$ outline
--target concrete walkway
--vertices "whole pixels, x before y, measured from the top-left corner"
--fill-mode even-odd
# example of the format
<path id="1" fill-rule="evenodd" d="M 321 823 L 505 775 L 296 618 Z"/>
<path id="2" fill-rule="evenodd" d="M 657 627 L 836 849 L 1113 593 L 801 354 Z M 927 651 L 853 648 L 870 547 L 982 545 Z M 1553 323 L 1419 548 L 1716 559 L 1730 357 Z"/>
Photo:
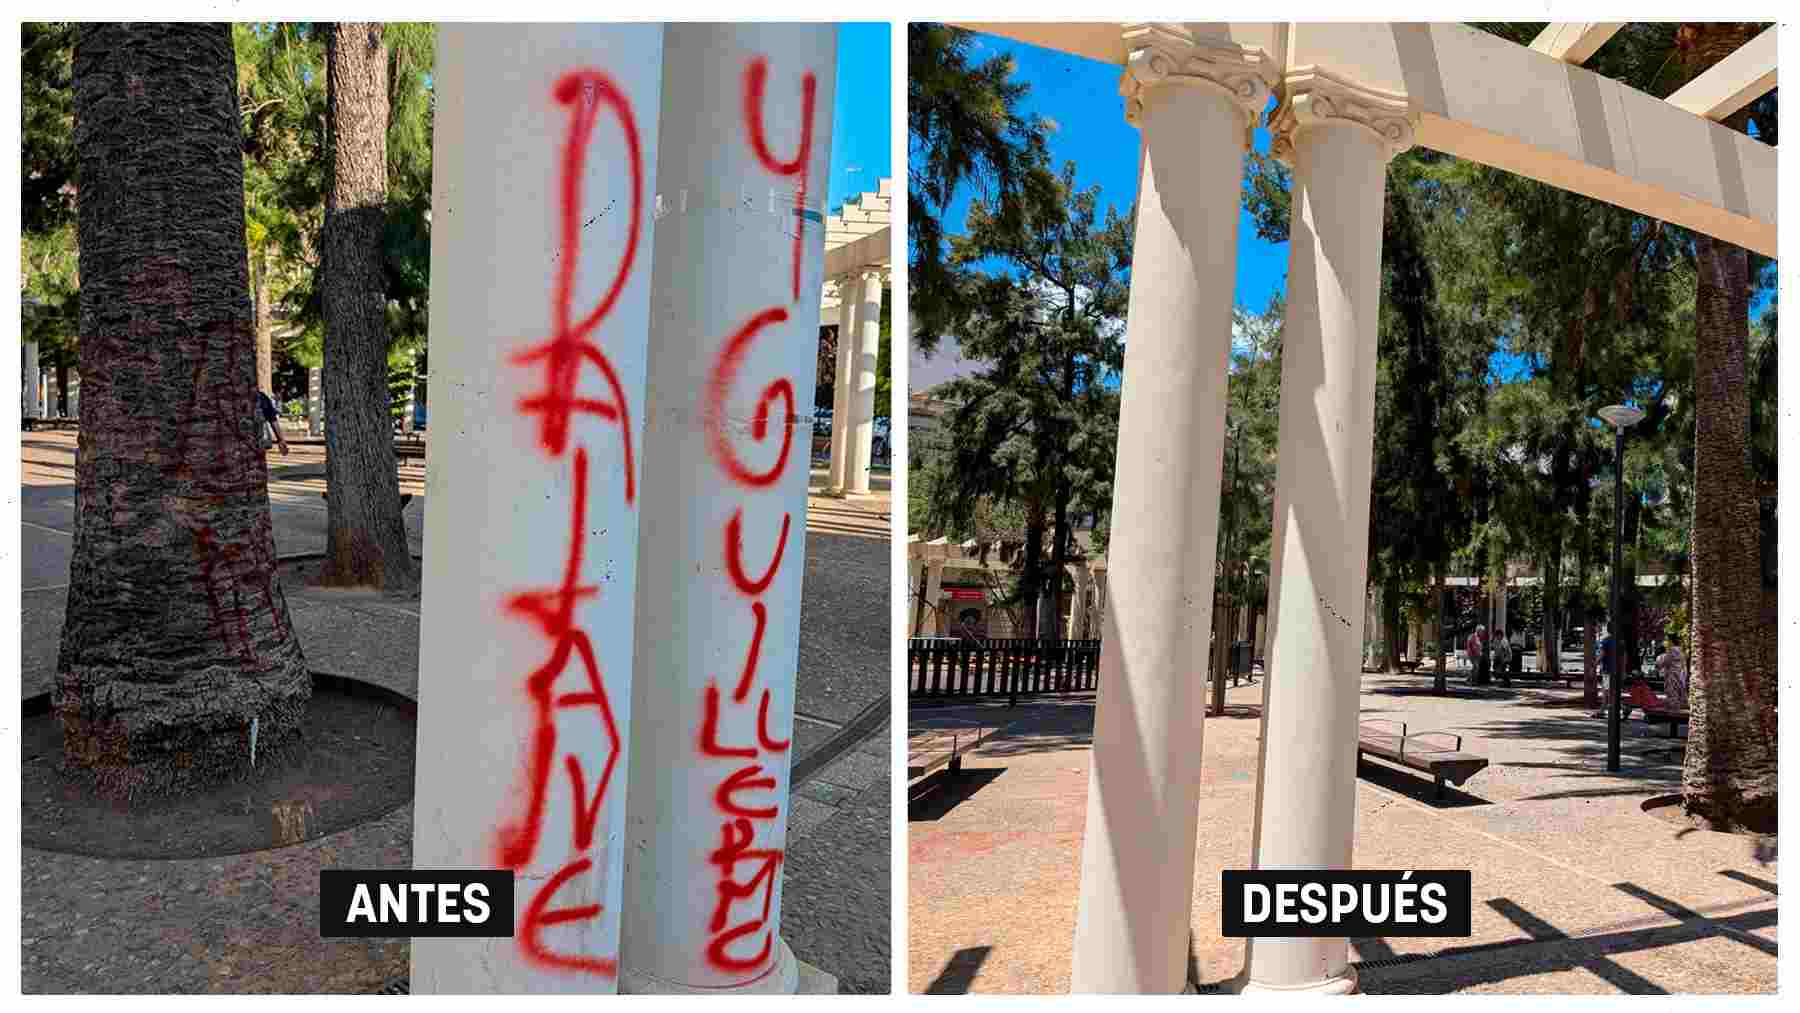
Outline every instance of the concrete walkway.
<path id="1" fill-rule="evenodd" d="M 372 992 L 401 983 L 409 969 L 407 940 L 325 940 L 318 937 L 318 871 L 322 868 L 403 868 L 411 866 L 411 804 L 373 822 L 289 848 L 211 859 L 172 861 L 107 860 L 22 848 L 21 983 L 26 993 Z M 783 934 L 801 958 L 839 977 L 841 991 L 888 991 L 889 981 L 889 558 L 885 499 L 879 496 L 855 504 L 831 499 L 809 510 L 799 669 L 796 683 L 795 772 L 784 880 Z M 27 433 L 22 442 L 22 694 L 28 697 L 51 689 L 63 623 L 73 512 L 73 432 Z M 419 598 L 291 586 L 283 588 L 310 668 L 375 682 L 417 697 Z M 271 506 L 277 550 L 283 555 L 324 550 L 323 448 L 296 445 L 288 458 L 271 452 Z M 422 548 L 423 468 L 401 468 L 403 491 L 416 493 L 404 516 L 415 553 Z"/>
<path id="2" fill-rule="evenodd" d="M 1359 768 L 1355 865 L 1361 868 L 1473 870 L 1473 937 L 1466 939 L 1358 939 L 1351 946 L 1369 993 L 1759 993 L 1776 989 L 1777 871 L 1775 841 L 1685 829 L 1643 813 L 1643 800 L 1678 790 L 1682 747 L 1637 722 L 1627 723 L 1620 775 L 1605 773 L 1605 725 L 1580 708 L 1580 690 L 1522 684 L 1437 698 L 1428 676 L 1363 676 L 1362 716 L 1404 721 L 1414 730 L 1453 730 L 1493 765 L 1435 802 L 1430 781 L 1371 760 Z M 962 780 L 934 776 L 914 786 L 908 812 L 910 992 L 1060 993 L 1068 990 L 1095 698 L 1086 696 L 986 707 L 931 708 L 932 715 L 981 715 L 1010 726 L 967 760 Z M 1219 936 L 1220 870 L 1250 866 L 1261 681 L 1227 691 L 1227 716 L 1204 722 L 1204 768 L 1194 877 L 1190 978 L 1204 987 L 1219 985 L 1242 969 L 1244 942 Z"/>

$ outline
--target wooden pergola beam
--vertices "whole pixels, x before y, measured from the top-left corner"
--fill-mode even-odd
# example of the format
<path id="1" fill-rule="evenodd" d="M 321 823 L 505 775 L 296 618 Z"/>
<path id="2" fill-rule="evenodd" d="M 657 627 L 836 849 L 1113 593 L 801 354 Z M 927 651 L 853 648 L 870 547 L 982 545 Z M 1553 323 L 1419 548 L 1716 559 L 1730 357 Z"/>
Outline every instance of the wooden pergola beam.
<path id="1" fill-rule="evenodd" d="M 1550 23 L 1532 42 L 1529 48 L 1566 63 L 1579 66 L 1588 59 L 1607 41 L 1623 27 L 1625 23 Z"/>
<path id="2" fill-rule="evenodd" d="M 1771 26 L 1668 97 L 1668 102 L 1690 113 L 1717 121 L 1730 116 L 1777 86 L 1777 31 Z"/>

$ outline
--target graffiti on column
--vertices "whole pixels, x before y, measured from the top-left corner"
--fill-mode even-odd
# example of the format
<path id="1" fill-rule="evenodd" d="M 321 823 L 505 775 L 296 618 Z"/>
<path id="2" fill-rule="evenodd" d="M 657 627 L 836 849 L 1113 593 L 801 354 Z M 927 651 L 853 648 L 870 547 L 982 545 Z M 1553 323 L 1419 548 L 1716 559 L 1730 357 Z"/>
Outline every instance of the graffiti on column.
<path id="1" fill-rule="evenodd" d="M 774 936 L 770 923 L 784 852 L 779 848 L 758 845 L 758 836 L 769 831 L 778 818 L 783 793 L 764 765 L 789 750 L 792 740 L 777 740 L 770 730 L 771 689 L 757 690 L 757 668 L 769 611 L 761 596 L 780 572 L 791 529 L 792 515 L 784 512 L 765 565 L 746 564 L 745 534 L 746 506 L 737 506 L 723 528 L 721 547 L 728 579 L 747 605 L 754 624 L 742 668 L 727 700 L 716 681 L 705 686 L 699 744 L 701 756 L 731 762 L 716 784 L 712 799 L 721 817 L 719 845 L 707 858 L 716 871 L 716 902 L 706 927 L 710 941 L 705 954 L 708 965 L 724 973 L 747 973 L 765 969 L 773 950 Z M 732 424 L 726 408 L 748 353 L 762 330 L 789 320 L 788 309 L 778 304 L 755 313 L 726 338 L 715 358 L 707 386 L 705 426 L 714 461 L 733 484 L 752 494 L 771 488 L 786 474 L 798 418 L 794 381 L 783 375 L 763 385 L 746 428 Z M 806 198 L 817 81 L 812 71 L 802 76 L 800 142 L 794 159 L 784 162 L 771 153 L 765 133 L 764 98 L 769 71 L 765 57 L 750 60 L 743 79 L 744 117 L 748 142 L 762 168 L 779 178 L 794 177 L 796 192 L 791 301 L 799 300 Z M 781 445 L 768 469 L 758 471 L 740 458 L 733 438 L 745 432 L 757 445 L 769 442 L 773 410 Z M 720 740 L 720 717 L 725 707 L 740 718 L 731 725 L 745 728 L 753 705 L 755 735 L 727 743 Z M 753 499 L 750 517 L 758 520 Z"/>
<path id="2" fill-rule="evenodd" d="M 602 904 L 558 902 L 559 893 L 574 880 L 571 897 L 591 898 L 596 860 L 595 833 L 622 746 L 591 638 L 575 621 L 576 602 L 598 598 L 598 585 L 581 582 L 587 527 L 589 452 L 586 446 L 569 447 L 571 418 L 580 413 L 618 424 L 625 506 L 633 505 L 635 488 L 629 405 L 612 363 L 593 336 L 612 309 L 632 271 L 641 226 L 642 160 L 632 105 L 609 76 L 599 70 L 583 69 L 564 74 L 551 93 L 557 103 L 570 107 L 571 119 L 560 156 L 560 246 L 552 299 L 552 334 L 548 340 L 510 356 L 510 362 L 542 368 L 542 388 L 518 402 L 520 413 L 539 418 L 538 443 L 550 459 L 569 458 L 573 485 L 568 549 L 560 582 L 555 588 L 514 593 L 504 603 L 506 614 L 532 624 L 549 644 L 550 656 L 526 675 L 525 688 L 533 719 L 524 776 L 525 798 L 520 812 L 496 829 L 496 864 L 512 870 L 555 866 L 555 871 L 537 883 L 515 934 L 522 956 L 535 966 L 614 978 L 617 973 L 616 955 L 565 952 L 544 939 L 547 928 L 598 919 Z M 581 319 L 572 322 L 570 306 L 581 239 L 582 180 L 594 128 L 603 107 L 619 120 L 630 172 L 630 217 L 617 271 L 597 305 Z M 557 715 L 583 712 L 595 719 L 607 756 L 599 772 L 587 770 L 580 750 L 560 750 Z M 552 791 L 568 791 L 574 818 L 570 842 L 546 842 L 543 837 L 546 808 Z M 610 401 L 584 397 L 576 392 L 584 363 L 595 368 L 610 392 Z"/>
<path id="3" fill-rule="evenodd" d="M 814 111 L 817 83 L 815 74 L 807 71 L 802 80 L 801 136 L 796 156 L 787 162 L 779 159 L 770 151 L 764 131 L 763 105 L 768 73 L 767 60 L 758 56 L 749 63 L 746 70 L 744 91 L 745 117 L 750 144 L 758 160 L 766 170 L 778 177 L 795 177 L 797 181 L 796 196 L 796 216 L 804 216 L 809 179 L 808 167 L 811 155 Z M 802 256 L 803 217 L 796 217 L 792 256 L 793 300 L 799 299 Z"/>

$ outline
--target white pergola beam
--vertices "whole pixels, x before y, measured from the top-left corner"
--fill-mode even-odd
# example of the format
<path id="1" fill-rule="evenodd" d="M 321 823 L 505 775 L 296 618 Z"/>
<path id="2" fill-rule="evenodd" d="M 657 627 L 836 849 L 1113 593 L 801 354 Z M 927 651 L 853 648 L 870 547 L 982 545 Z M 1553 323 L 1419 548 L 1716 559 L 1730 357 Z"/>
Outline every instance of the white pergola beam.
<path id="1" fill-rule="evenodd" d="M 1269 46 L 1272 63 L 1292 70 L 1312 65 L 1332 67 L 1366 86 L 1407 97 L 1418 144 L 1512 172 L 1691 229 L 1772 257 L 1776 255 L 1776 149 L 1676 106 L 1524 46 L 1454 23 L 1300 23 L 1223 26 L 1236 43 Z M 1125 60 L 1125 44 L 1119 23 L 970 23 L 962 26 L 1117 64 Z"/>
<path id="2" fill-rule="evenodd" d="M 1550 23 L 1530 44 L 1531 49 L 1557 60 L 1577 66 L 1582 64 L 1623 27 L 1625 23 Z"/>
<path id="3" fill-rule="evenodd" d="M 1777 30 L 1773 25 L 1667 98 L 1669 103 L 1687 112 L 1713 120 L 1723 120 L 1777 86 Z"/>

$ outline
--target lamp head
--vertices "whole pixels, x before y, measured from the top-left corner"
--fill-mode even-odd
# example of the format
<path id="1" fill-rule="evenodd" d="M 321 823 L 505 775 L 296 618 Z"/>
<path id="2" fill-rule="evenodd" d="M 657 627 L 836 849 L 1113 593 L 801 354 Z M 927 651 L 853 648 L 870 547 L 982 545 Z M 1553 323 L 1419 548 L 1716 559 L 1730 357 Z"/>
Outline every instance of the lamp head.
<path id="1" fill-rule="evenodd" d="M 1645 413 L 1640 409 L 1624 405 L 1609 405 L 1598 410 L 1597 415 L 1611 425 L 1620 430 L 1635 424 L 1645 418 Z"/>

